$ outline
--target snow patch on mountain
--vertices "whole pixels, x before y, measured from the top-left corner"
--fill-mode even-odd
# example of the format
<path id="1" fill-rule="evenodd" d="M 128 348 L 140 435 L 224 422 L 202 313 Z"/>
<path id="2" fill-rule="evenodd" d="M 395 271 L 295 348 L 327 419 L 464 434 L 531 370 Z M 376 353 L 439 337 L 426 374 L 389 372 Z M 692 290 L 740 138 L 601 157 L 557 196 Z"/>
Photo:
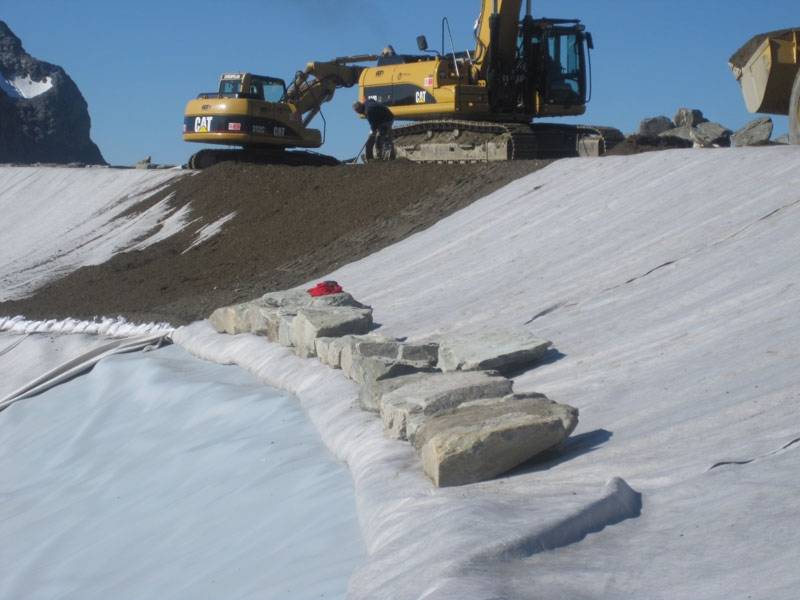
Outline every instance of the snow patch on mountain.
<path id="1" fill-rule="evenodd" d="M 30 99 L 41 95 L 50 90 L 53 86 L 53 82 L 51 77 L 46 77 L 42 80 L 34 81 L 29 75 L 24 77 L 19 76 L 9 79 L 0 76 L 0 89 L 12 98 L 23 99 Z"/>

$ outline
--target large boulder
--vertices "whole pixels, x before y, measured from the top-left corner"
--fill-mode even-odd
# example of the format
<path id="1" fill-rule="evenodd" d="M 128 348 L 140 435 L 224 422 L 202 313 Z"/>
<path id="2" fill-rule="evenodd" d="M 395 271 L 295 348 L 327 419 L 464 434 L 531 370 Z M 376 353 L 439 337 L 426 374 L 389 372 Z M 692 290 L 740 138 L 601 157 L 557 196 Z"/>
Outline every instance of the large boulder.
<path id="1" fill-rule="evenodd" d="M 409 439 L 426 418 L 439 412 L 473 400 L 505 396 L 512 392 L 513 382 L 498 375 L 481 371 L 474 372 L 434 373 L 416 381 L 412 381 L 383 395 L 380 400 L 380 412 L 387 436 L 397 439 Z"/>
<path id="2" fill-rule="evenodd" d="M 414 445 L 421 457 L 425 472 L 437 487 L 462 485 L 487 480 L 506 472 L 548 450 L 559 447 L 573 431 L 578 421 L 578 409 L 550 401 L 542 395 L 535 394 L 524 396 L 508 396 L 504 398 L 464 404 L 452 410 L 443 412 L 426 420 L 416 432 Z"/>
<path id="3" fill-rule="evenodd" d="M 251 326 L 248 312 L 250 307 L 248 303 L 235 305 L 218 308 L 209 316 L 208 320 L 217 332 L 234 335 L 251 332 Z"/>
<path id="4" fill-rule="evenodd" d="M 641 121 L 639 128 L 638 135 L 646 137 L 653 137 L 676 127 L 672 120 L 665 116 L 656 116 L 658 117 L 647 118 Z"/>
<path id="5" fill-rule="evenodd" d="M 774 125 L 771 117 L 764 117 L 749 122 L 731 136 L 731 141 L 735 147 L 754 146 L 765 145 L 769 143 L 773 133 Z"/>
<path id="6" fill-rule="evenodd" d="M 549 341 L 541 339 L 524 330 L 507 331 L 503 330 L 497 330 L 484 333 L 478 333 L 470 335 L 454 335 L 443 338 L 439 343 L 438 366 L 442 371 L 499 370 L 510 370 L 532 365 L 542 357 L 553 344 Z"/>
<path id="7" fill-rule="evenodd" d="M 692 145 L 694 144 L 694 131 L 692 127 L 680 126 L 666 131 L 659 134 L 659 137 L 668 138 L 674 138 L 688 142 Z"/>
<path id="8" fill-rule="evenodd" d="M 77 86 L 61 67 L 35 59 L 25 51 L 19 38 L 13 33 L 5 22 L 0 21 L 0 163 L 58 163 L 106 164 L 101 153 L 90 137 L 91 122 L 86 101 Z"/>
<path id="9" fill-rule="evenodd" d="M 694 128 L 707 121 L 701 110 L 686 108 L 679 108 L 673 120 L 676 128 Z"/>
<path id="10" fill-rule="evenodd" d="M 714 122 L 706 121 L 696 126 L 692 131 L 693 138 L 696 144 L 702 147 L 726 147 L 730 146 L 732 132 L 720 124 Z"/>

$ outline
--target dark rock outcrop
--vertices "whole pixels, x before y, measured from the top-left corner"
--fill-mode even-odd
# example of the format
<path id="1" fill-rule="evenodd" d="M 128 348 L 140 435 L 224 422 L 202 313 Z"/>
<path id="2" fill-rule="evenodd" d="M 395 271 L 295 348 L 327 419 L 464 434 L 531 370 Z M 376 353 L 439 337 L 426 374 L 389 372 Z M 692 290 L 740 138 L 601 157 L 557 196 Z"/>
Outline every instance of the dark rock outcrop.
<path id="1" fill-rule="evenodd" d="M 99 150 L 90 138 L 90 120 L 87 104 L 77 86 L 61 67 L 35 59 L 25 52 L 19 39 L 4 22 L 0 20 L 0 163 L 69 163 L 106 164 Z"/>

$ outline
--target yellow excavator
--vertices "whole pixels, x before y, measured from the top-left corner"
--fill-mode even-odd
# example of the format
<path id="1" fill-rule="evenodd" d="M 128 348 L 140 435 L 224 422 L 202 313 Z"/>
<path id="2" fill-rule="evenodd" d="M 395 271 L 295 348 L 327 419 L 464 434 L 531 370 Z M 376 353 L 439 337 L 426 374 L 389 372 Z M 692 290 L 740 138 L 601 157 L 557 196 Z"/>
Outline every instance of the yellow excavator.
<path id="1" fill-rule="evenodd" d="M 800 144 L 800 27 L 759 34 L 753 37 L 730 58 L 729 65 L 740 84 L 747 108 L 750 112 L 783 115 L 789 115 L 789 141 L 793 144 Z"/>
<path id="2" fill-rule="evenodd" d="M 592 36 L 578 19 L 533 18 L 531 0 L 527 0 L 525 14 L 521 17 L 522 0 L 483 0 L 475 31 L 476 47 L 470 51 L 456 51 L 447 17 L 442 22 L 442 46 L 440 51 L 429 50 L 426 36 L 418 36 L 417 43 L 421 54 L 411 55 L 394 54 L 381 56 L 374 67 L 364 69 L 360 77 L 360 100 L 372 99 L 390 108 L 396 119 L 412 123 L 393 129 L 395 156 L 419 162 L 436 161 L 470 162 L 601 154 L 625 138 L 619 130 L 604 127 L 533 123 L 538 118 L 583 115 L 591 95 L 591 62 Z"/>
<path id="3" fill-rule="evenodd" d="M 324 142 L 324 132 L 309 127 L 310 122 L 321 112 L 322 105 L 332 99 L 337 89 L 356 85 L 364 68 L 355 63 L 374 62 L 379 57 L 372 55 L 360 55 L 337 58 L 326 62 L 309 62 L 304 71 L 298 71 L 289 86 L 280 78 L 244 73 L 229 73 L 221 75 L 218 92 L 198 94 L 197 98 L 189 101 L 184 112 L 183 139 L 188 142 L 238 147 L 234 149 L 203 149 L 191 156 L 188 162 L 190 168 L 203 169 L 223 161 L 251 162 L 265 164 L 320 165 L 339 164 L 335 158 L 307 151 L 321 147 Z M 289 151 L 298 148 L 306 151 Z"/>

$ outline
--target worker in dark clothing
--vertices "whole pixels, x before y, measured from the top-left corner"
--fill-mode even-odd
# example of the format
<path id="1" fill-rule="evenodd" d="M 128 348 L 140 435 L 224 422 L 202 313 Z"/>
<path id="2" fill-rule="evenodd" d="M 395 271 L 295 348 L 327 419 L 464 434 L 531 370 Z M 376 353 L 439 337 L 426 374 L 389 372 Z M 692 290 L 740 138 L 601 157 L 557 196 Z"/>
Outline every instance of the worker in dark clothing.
<path id="1" fill-rule="evenodd" d="M 392 128 L 394 116 L 390 109 L 384 105 L 374 100 L 369 99 L 365 102 L 356 102 L 353 106 L 355 112 L 365 117 L 369 123 L 371 132 L 366 144 L 366 156 L 368 160 L 375 158 L 385 159 L 389 158 L 393 158 L 392 135 Z M 376 146 L 378 147 L 380 156 L 375 157 L 374 151 Z M 388 148 L 388 152 L 384 151 Z"/>

